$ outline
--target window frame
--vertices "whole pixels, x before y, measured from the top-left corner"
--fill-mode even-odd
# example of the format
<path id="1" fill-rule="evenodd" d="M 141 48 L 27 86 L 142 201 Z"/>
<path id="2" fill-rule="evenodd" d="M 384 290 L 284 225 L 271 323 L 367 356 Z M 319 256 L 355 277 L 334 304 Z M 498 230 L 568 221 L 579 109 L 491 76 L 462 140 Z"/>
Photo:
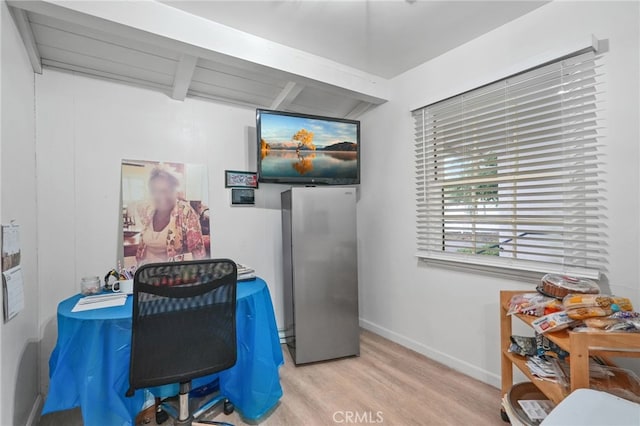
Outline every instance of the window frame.
<path id="1" fill-rule="evenodd" d="M 425 214 L 429 209 L 427 192 L 441 187 L 444 194 L 445 183 L 434 183 L 437 179 L 430 180 L 426 171 L 421 171 L 420 161 L 424 162 L 422 168 L 427 169 L 426 143 L 424 136 L 421 145 L 422 153 L 419 148 L 418 126 L 416 123 L 415 128 L 416 134 L 415 141 L 416 145 L 415 158 L 417 163 L 416 182 L 417 207 L 418 211 L 417 223 L 418 251 L 415 256 L 424 261 L 435 263 L 442 266 L 461 267 L 468 266 L 481 270 L 504 271 L 505 275 L 516 271 L 529 272 L 536 276 L 542 273 L 552 272 L 572 275 L 589 278 L 598 279 L 603 265 L 589 259 L 590 265 L 583 267 L 565 264 L 566 256 L 562 256 L 562 262 L 551 263 L 517 258 L 517 251 L 513 251 L 515 258 L 504 257 L 499 255 L 493 260 L 491 256 L 476 254 L 478 248 L 474 246 L 474 252 L 469 254 L 446 252 L 446 222 L 444 218 L 446 213 L 444 195 L 442 204 L 431 207 L 432 212 L 441 207 L 442 215 L 439 219 L 433 214 Z M 415 119 L 416 114 L 422 111 L 424 121 L 424 111 L 433 106 L 444 103 L 512 79 L 584 54 L 592 52 L 598 60 L 598 49 L 594 46 L 580 50 L 475 88 L 416 109 L 411 112 Z M 426 239 L 424 230 L 438 225 L 442 224 L 442 251 L 428 250 L 421 250 L 420 239 Z M 497 242 L 499 248 L 503 243 L 499 238 Z M 422 127 L 423 132 L 427 127 L 423 122 Z M 562 246 L 561 250 L 567 251 L 567 246 Z M 564 133 L 559 140 L 564 140 Z M 517 193 L 512 197 L 517 200 Z M 496 182 L 501 181 L 498 175 Z M 601 121 L 599 115 L 596 120 Z M 599 139 L 600 134 L 594 138 Z M 564 233 L 564 230 L 556 232 Z"/>

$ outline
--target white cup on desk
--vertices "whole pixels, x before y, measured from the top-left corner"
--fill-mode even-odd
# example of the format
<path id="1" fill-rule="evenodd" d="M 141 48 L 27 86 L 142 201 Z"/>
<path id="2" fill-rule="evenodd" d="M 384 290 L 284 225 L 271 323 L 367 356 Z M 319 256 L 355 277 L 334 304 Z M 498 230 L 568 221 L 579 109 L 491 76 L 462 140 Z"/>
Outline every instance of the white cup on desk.
<path id="1" fill-rule="evenodd" d="M 132 294 L 133 292 L 133 280 L 131 279 L 129 280 L 120 280 L 115 282 L 112 286 L 112 292 L 117 293 Z"/>

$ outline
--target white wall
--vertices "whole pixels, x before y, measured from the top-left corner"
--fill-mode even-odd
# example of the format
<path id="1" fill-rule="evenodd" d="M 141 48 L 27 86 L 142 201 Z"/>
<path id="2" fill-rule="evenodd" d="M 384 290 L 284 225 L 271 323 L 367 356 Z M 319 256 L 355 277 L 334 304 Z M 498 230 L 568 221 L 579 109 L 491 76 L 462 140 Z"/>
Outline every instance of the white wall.
<path id="1" fill-rule="evenodd" d="M 638 3 L 559 2 L 550 4 L 391 80 L 393 99 L 363 117 L 362 181 L 359 204 L 360 311 L 363 325 L 489 383 L 498 385 L 499 363 L 498 293 L 500 289 L 532 289 L 532 284 L 468 272 L 450 270 L 417 262 L 415 254 L 415 212 L 413 178 L 413 130 L 409 110 L 506 75 L 508 70 L 593 33 L 611 42 L 604 60 L 607 77 L 606 134 L 603 159 L 606 183 L 609 263 L 605 278 L 614 293 L 630 296 L 640 305 L 639 229 L 640 178 L 637 165 L 640 160 L 638 118 Z M 117 249 L 121 158 L 144 158 L 208 164 L 211 202 L 212 214 L 212 247 L 214 256 L 227 256 L 254 266 L 270 285 L 279 325 L 282 321 L 279 193 L 284 187 L 263 185 L 257 192 L 256 208 L 231 208 L 223 174 L 224 169 L 255 169 L 254 134 L 254 111 L 195 99 L 177 102 L 160 93 L 46 69 L 42 76 L 36 76 L 39 280 L 42 284 L 40 292 L 41 377 L 44 393 L 48 382 L 47 361 L 56 339 L 56 307 L 59 301 L 77 292 L 81 275 L 102 274 L 114 265 Z"/>
<path id="2" fill-rule="evenodd" d="M 49 383 L 47 362 L 56 339 L 56 308 L 60 301 L 78 292 L 80 277 L 91 274 L 103 276 L 116 263 L 119 237 L 120 163 L 122 159 L 145 159 L 207 164 L 209 173 L 209 198 L 211 211 L 212 253 L 213 257 L 227 257 L 253 266 L 269 284 L 278 322 L 282 324 L 281 291 L 281 239 L 279 194 L 284 187 L 264 184 L 256 192 L 256 207 L 230 207 L 230 193 L 224 187 L 224 170 L 255 170 L 255 110 L 241 108 L 190 98 L 183 102 L 176 101 L 161 93 L 81 76 L 45 69 L 43 75 L 36 77 L 38 177 L 38 213 L 40 262 L 39 275 L 42 284 L 40 303 L 42 344 L 40 364 L 43 369 L 41 375 L 42 389 L 45 394 Z"/>
<path id="3" fill-rule="evenodd" d="M 363 325 L 455 368 L 494 385 L 499 385 L 499 343 L 498 298 L 500 289 L 534 289 L 532 283 L 423 264 L 416 259 L 413 132 L 410 110 L 505 76 L 519 66 L 531 66 L 531 60 L 570 45 L 578 38 L 587 39 L 593 34 L 610 41 L 610 51 L 604 55 L 607 99 L 604 105 L 603 171 L 607 229 L 608 268 L 603 281 L 616 294 L 632 297 L 636 305 L 640 305 L 639 236 L 640 177 L 638 173 L 639 149 L 639 6 L 637 2 L 616 3 L 604 2 L 553 2 L 397 77 L 392 82 L 392 100 L 362 117 L 363 149 L 362 153 L 363 181 L 358 209 L 360 245 L 360 311 Z"/>
<path id="4" fill-rule="evenodd" d="M 26 423 L 38 394 L 38 367 L 37 363 L 38 345 L 38 285 L 36 237 L 36 174 L 34 104 L 34 75 L 20 36 L 8 10 L 6 3 L 1 1 L 1 27 L 2 94 L 1 159 L 2 184 L 1 221 L 4 225 L 12 220 L 21 225 L 22 264 L 25 296 L 25 309 L 9 322 L 2 325 L 1 348 L 2 389 L 0 425 L 22 425 Z"/>

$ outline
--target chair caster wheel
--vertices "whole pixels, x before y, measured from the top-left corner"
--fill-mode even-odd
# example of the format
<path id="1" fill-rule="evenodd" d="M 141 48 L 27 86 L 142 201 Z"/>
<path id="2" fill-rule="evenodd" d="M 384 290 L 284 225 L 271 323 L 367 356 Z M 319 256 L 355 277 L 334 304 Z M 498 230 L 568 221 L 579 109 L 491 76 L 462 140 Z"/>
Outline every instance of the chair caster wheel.
<path id="1" fill-rule="evenodd" d="M 500 414 L 502 420 L 507 423 L 510 423 L 510 420 L 505 410 L 503 409 L 501 409 Z"/>
<path id="2" fill-rule="evenodd" d="M 229 415 L 233 413 L 235 409 L 234 405 L 227 399 L 224 402 L 223 407 L 223 411 L 225 415 Z"/>
<path id="3" fill-rule="evenodd" d="M 159 425 L 163 423 L 168 420 L 169 417 L 167 412 L 161 409 L 157 410 L 159 411 L 156 411 L 155 419 L 157 424 Z"/>

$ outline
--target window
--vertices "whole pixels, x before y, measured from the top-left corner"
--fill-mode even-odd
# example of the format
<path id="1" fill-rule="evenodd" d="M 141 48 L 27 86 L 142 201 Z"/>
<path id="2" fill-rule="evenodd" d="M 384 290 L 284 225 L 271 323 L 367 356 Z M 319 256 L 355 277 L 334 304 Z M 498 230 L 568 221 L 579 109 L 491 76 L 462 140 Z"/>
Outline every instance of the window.
<path id="1" fill-rule="evenodd" d="M 597 56 L 593 51 L 559 60 L 414 111 L 417 184 L 417 217 L 418 257 L 422 258 L 541 272 L 555 272 L 597 278 L 602 264 L 601 194 L 599 190 L 598 105 L 600 79 Z"/>

